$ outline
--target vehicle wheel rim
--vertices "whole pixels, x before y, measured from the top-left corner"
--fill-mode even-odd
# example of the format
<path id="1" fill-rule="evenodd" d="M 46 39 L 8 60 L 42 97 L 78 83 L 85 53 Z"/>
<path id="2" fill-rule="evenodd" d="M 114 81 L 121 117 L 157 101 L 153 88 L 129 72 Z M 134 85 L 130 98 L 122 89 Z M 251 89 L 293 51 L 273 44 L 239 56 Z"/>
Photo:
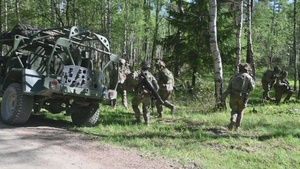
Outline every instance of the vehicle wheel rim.
<path id="1" fill-rule="evenodd" d="M 15 93 L 11 93 L 8 98 L 7 100 L 6 109 L 9 114 L 15 110 L 17 97 Z"/>

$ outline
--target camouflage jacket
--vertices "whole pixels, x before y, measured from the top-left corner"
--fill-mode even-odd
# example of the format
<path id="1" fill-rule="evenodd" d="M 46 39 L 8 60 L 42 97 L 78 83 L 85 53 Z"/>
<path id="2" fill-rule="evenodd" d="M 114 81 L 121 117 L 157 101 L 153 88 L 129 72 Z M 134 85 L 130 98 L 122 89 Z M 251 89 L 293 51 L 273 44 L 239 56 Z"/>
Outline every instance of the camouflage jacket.
<path id="1" fill-rule="evenodd" d="M 119 76 L 118 83 L 124 84 L 123 83 L 125 82 L 126 78 L 127 75 L 131 73 L 130 68 L 129 67 L 125 65 L 121 65 L 119 68 Z"/>
<path id="2" fill-rule="evenodd" d="M 276 82 L 274 86 L 274 89 L 277 90 L 282 90 L 280 89 L 287 90 L 293 90 L 288 81 L 286 78 L 282 78 L 281 76 L 279 77 L 277 77 Z"/>
<path id="3" fill-rule="evenodd" d="M 175 84 L 174 77 L 172 73 L 173 72 L 171 72 L 166 68 L 164 68 L 161 70 L 155 75 L 158 82 L 159 88 L 161 90 L 165 90 L 172 91 Z"/>
<path id="4" fill-rule="evenodd" d="M 152 85 L 155 91 L 158 91 L 159 87 L 159 86 L 155 77 L 148 71 L 142 71 L 144 72 L 140 72 L 139 76 L 138 74 L 138 80 L 137 78 L 138 82 L 136 87 L 135 85 L 135 93 L 139 95 L 146 95 L 151 94 L 150 90 L 145 83 L 145 82 L 143 78 L 142 73 L 145 75 L 148 80 Z"/>
<path id="5" fill-rule="evenodd" d="M 232 97 L 247 97 L 250 92 L 255 88 L 255 83 L 252 77 L 247 73 L 237 73 L 231 78 L 228 86 L 226 91 L 222 94 L 222 99 L 224 100 L 229 94 Z M 233 86 L 234 82 L 234 80 L 236 76 L 242 76 L 244 77 L 244 81 L 241 87 L 241 89 L 240 91 L 234 90 Z"/>
<path id="6" fill-rule="evenodd" d="M 267 70 L 263 75 L 262 80 L 263 84 L 264 82 L 269 83 L 274 83 L 276 79 L 276 75 L 274 71 L 270 70 Z"/>

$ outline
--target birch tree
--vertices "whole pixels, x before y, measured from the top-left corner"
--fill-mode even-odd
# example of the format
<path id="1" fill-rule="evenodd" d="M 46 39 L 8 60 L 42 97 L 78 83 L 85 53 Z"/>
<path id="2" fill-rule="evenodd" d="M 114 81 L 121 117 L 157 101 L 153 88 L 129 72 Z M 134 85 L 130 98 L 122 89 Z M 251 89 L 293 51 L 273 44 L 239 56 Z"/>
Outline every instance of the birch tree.
<path id="1" fill-rule="evenodd" d="M 240 0 L 238 4 L 238 12 L 239 10 L 236 20 L 237 29 L 236 38 L 236 67 L 237 65 L 236 69 L 238 72 L 238 66 L 241 62 L 242 45 L 241 42 L 242 33 L 243 23 L 243 0 Z"/>
<path id="2" fill-rule="evenodd" d="M 123 47 L 122 58 L 123 56 L 126 60 L 127 50 L 128 34 L 128 26 L 129 24 L 127 23 L 131 22 L 129 20 L 129 4 L 128 0 L 125 0 L 125 5 L 124 3 L 125 7 L 124 12 L 125 12 L 124 17 L 124 45 Z"/>
<path id="3" fill-rule="evenodd" d="M 210 0 L 209 5 L 210 9 L 209 13 L 210 19 L 209 23 L 210 41 L 210 46 L 214 63 L 214 71 L 215 88 L 216 106 L 219 107 L 222 105 L 226 105 L 224 104 L 219 104 L 221 103 L 223 88 L 223 77 L 222 62 L 220 54 L 218 47 L 217 38 L 217 27 L 216 23 L 217 19 L 217 0 Z"/>
<path id="4" fill-rule="evenodd" d="M 15 0 L 15 8 L 17 20 L 18 23 L 21 23 L 20 12 L 20 4 L 19 0 Z"/>
<path id="5" fill-rule="evenodd" d="M 255 80 L 256 73 L 255 72 L 254 51 L 253 51 L 252 34 L 252 16 L 253 4 L 253 0 L 248 0 L 248 6 L 247 4 L 248 14 L 248 22 L 247 39 L 247 49 L 246 62 L 250 64 L 252 69 L 252 74 Z"/>
<path id="6" fill-rule="evenodd" d="M 145 18 L 144 16 L 145 22 L 144 28 L 145 30 L 145 36 L 144 40 L 145 50 L 144 48 L 145 52 L 145 58 L 143 59 L 148 60 L 149 60 L 149 55 L 150 51 L 149 47 L 150 48 L 149 44 L 150 32 L 150 19 L 151 13 L 150 8 L 151 10 L 150 4 L 150 0 L 144 0 L 144 12 Z"/>
<path id="7" fill-rule="evenodd" d="M 108 41 L 111 42 L 112 32 L 112 15 L 111 2 L 112 4 L 111 0 L 107 0 L 107 20 L 108 24 L 107 22 L 107 27 Z"/>
<path id="8" fill-rule="evenodd" d="M 5 0 L 5 31 L 8 31 L 8 4 L 9 0 Z"/>
<path id="9" fill-rule="evenodd" d="M 293 43 L 294 59 L 295 57 L 294 62 L 295 69 L 294 82 L 295 80 L 294 87 L 295 92 L 297 89 L 298 73 L 299 73 L 298 70 L 298 62 L 296 45 L 297 43 L 297 31 L 296 33 L 297 23 L 296 25 L 297 21 L 297 0 L 294 0 L 294 9 L 293 13 L 294 11 L 293 22 Z M 300 96 L 300 92 L 298 90 L 298 97 Z"/>
<path id="10" fill-rule="evenodd" d="M 154 5 L 156 5 L 155 16 L 155 22 L 154 33 L 153 42 L 152 53 L 151 58 L 153 64 L 153 62 L 154 58 L 156 54 L 156 48 L 158 35 L 159 21 L 159 13 L 161 9 L 159 8 L 161 8 L 161 4 L 160 0 L 156 0 L 156 4 Z"/>

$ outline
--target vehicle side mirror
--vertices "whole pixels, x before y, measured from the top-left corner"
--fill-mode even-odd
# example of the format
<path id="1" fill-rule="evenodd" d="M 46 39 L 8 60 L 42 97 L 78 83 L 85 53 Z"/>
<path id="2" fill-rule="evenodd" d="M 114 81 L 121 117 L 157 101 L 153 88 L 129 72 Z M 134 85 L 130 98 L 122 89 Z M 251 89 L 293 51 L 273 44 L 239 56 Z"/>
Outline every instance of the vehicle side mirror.
<path id="1" fill-rule="evenodd" d="M 110 57 L 110 61 L 117 63 L 119 62 L 119 56 L 118 58 L 115 54 L 111 54 Z"/>

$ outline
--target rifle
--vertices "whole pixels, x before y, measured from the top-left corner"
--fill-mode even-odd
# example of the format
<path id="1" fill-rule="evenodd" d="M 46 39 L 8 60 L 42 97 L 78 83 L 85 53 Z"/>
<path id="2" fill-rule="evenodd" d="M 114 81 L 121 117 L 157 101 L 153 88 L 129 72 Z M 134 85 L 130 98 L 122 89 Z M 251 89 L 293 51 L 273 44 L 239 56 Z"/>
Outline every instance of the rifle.
<path id="1" fill-rule="evenodd" d="M 143 81 L 147 88 L 148 89 L 150 90 L 152 95 L 153 95 L 156 100 L 157 100 L 162 104 L 164 104 L 164 102 L 160 96 L 154 88 L 151 82 L 148 80 L 143 71 L 141 72 L 141 76 L 143 79 Z"/>

